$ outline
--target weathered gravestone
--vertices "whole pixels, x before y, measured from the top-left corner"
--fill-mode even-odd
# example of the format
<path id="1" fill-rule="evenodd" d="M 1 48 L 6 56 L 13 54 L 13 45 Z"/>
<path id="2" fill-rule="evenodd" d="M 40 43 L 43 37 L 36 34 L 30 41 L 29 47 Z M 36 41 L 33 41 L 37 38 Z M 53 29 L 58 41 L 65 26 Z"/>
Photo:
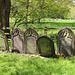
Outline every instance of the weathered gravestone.
<path id="1" fill-rule="evenodd" d="M 19 28 L 15 28 L 12 32 L 11 38 L 12 42 L 12 52 L 25 53 L 25 45 L 24 40 L 25 42 L 24 37 L 24 32 Z"/>
<path id="2" fill-rule="evenodd" d="M 65 28 L 63 29 L 58 32 L 57 39 L 57 54 L 63 54 L 65 56 L 73 56 L 75 52 L 74 50 L 75 50 L 74 46 L 75 47 L 74 41 L 75 43 L 75 37 L 73 32 L 68 28 Z"/>
<path id="3" fill-rule="evenodd" d="M 33 54 L 38 54 L 38 49 L 37 48 L 36 41 L 38 37 L 38 36 L 37 32 L 33 29 L 32 28 L 28 28 L 25 32 L 25 42 L 26 48 L 26 52 Z"/>
<path id="4" fill-rule="evenodd" d="M 38 38 L 37 43 L 38 49 L 41 56 L 50 57 L 54 56 L 55 55 L 54 44 L 54 43 L 49 37 L 45 36 L 42 36 Z"/>
<path id="5" fill-rule="evenodd" d="M 0 32 L 0 50 L 5 51 L 5 50 L 9 50 L 9 48 L 7 38 L 3 31 L 1 29 Z"/>

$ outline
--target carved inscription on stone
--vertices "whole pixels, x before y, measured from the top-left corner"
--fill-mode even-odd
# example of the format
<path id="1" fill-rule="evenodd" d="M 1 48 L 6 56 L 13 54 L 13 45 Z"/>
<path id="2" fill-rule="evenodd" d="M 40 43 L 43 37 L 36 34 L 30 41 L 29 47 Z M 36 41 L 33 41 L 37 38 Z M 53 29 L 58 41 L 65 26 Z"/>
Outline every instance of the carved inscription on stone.
<path id="1" fill-rule="evenodd" d="M 38 37 L 38 35 L 36 31 L 34 29 L 30 28 L 26 30 L 25 33 L 25 41 L 26 47 L 26 51 L 31 53 L 36 54 L 38 53 L 37 44 L 36 46 L 36 41 Z"/>
<path id="2" fill-rule="evenodd" d="M 75 51 L 74 50 L 75 45 L 74 44 L 75 38 L 73 37 L 75 37 L 73 32 L 68 28 L 65 28 L 63 29 L 58 32 L 57 39 L 57 53 L 59 54 L 63 54 L 65 56 L 73 56 Z"/>
<path id="3" fill-rule="evenodd" d="M 24 32 L 19 28 L 17 28 L 13 30 L 12 33 L 11 37 L 12 41 L 12 51 L 16 52 L 14 51 L 16 51 L 20 53 L 25 53 L 25 45 L 24 40 L 25 42 L 24 37 Z"/>

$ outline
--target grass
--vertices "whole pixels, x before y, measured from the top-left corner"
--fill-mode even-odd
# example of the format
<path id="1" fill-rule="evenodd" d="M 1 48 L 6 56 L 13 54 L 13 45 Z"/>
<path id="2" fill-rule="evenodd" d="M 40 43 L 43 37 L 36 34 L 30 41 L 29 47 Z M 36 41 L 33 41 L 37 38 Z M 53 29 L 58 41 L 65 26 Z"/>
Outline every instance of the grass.
<path id="1" fill-rule="evenodd" d="M 7 54 L 9 53 L 4 53 L 0 52 L 0 75 L 75 75 L 75 68 L 74 70 L 75 66 L 75 57 L 69 58 L 71 57 L 68 57 L 64 59 L 63 57 L 57 58 L 46 58 L 36 55 L 21 54 L 13 53 L 14 54 L 11 53 Z"/>
<path id="2" fill-rule="evenodd" d="M 40 24 L 37 24 L 37 22 L 33 23 L 35 24 L 28 23 L 28 26 L 26 27 L 32 27 L 41 28 L 39 27 L 43 28 L 46 27 L 50 28 L 54 28 L 67 27 L 75 27 L 75 20 L 69 20 L 59 19 L 55 19 L 43 18 L 45 19 L 41 19 Z M 10 26 L 11 26 L 15 23 L 15 19 L 11 18 L 10 19 Z M 23 27 L 23 24 L 22 24 L 18 27 Z M 17 24 L 18 26 L 18 23 Z"/>
<path id="3" fill-rule="evenodd" d="M 34 24 L 28 23 L 27 28 L 31 28 L 29 27 L 34 28 L 46 28 L 44 27 L 51 28 L 66 28 L 64 27 L 71 28 L 75 28 L 75 20 L 70 20 L 56 19 L 44 18 L 45 19 L 41 19 L 40 25 L 39 23 L 38 25 L 36 21 Z M 37 34 L 44 34 L 44 30 L 42 29 L 37 29 L 35 30 L 39 33 Z M 54 33 L 52 34 L 57 33 L 58 33 L 59 30 L 48 30 L 48 33 Z M 15 19 L 11 18 L 13 19 L 10 18 L 10 27 L 12 27 L 14 23 Z M 22 24 L 18 27 L 21 27 L 23 31 L 27 30 L 25 28 L 27 27 L 23 26 L 23 24 Z M 17 25 L 18 25 L 18 24 L 17 23 Z M 75 31 L 75 30 L 74 29 L 74 31 Z"/>
<path id="4" fill-rule="evenodd" d="M 40 25 L 39 23 L 38 25 L 36 21 L 34 24 L 28 23 L 28 24 L 27 28 L 31 28 L 29 27 L 34 28 L 46 28 L 44 27 L 51 28 L 67 28 L 65 27 L 71 28 L 75 28 L 75 20 L 70 20 L 56 19 L 44 18 L 45 19 L 41 19 Z M 59 31 L 60 30 L 48 29 L 47 32 L 47 34 L 57 34 Z M 40 35 L 44 35 L 44 29 L 35 29 L 36 31 L 39 35 L 40 37 Z M 56 48 L 56 35 L 48 35 L 48 37 L 49 37 L 54 41 L 55 45 L 55 50 Z M 14 19 L 13 18 L 11 19 L 10 17 L 10 26 L 11 28 L 14 23 Z M 23 24 L 19 26 L 25 33 L 26 29 L 25 28 L 27 27 L 23 26 Z M 71 30 L 74 32 L 75 34 L 75 30 Z M 11 46 L 10 43 L 9 45 Z M 9 40 L 9 42 L 10 42 L 10 41 Z"/>
<path id="5" fill-rule="evenodd" d="M 25 54 L 11 53 L 1 52 L 0 50 L 0 75 L 75 75 L 75 55 L 74 57 L 70 57 L 64 58 L 63 57 L 57 58 L 48 58 L 42 57 L 38 55 L 31 55 Z M 69 27 L 74 28 L 75 22 L 74 20 L 68 21 L 70 20 L 64 20 L 66 21 L 62 20 L 51 20 L 47 19 L 49 20 L 41 20 L 41 23 L 40 24 L 34 23 L 36 24 L 28 24 L 28 27 L 38 27 L 38 28 L 42 27 L 40 28 L 44 27 L 42 28 L 47 27 L 53 27 L 51 28 L 55 27 L 53 28 L 58 27 L 56 28 Z M 59 30 L 48 30 L 48 34 L 51 34 L 49 33 L 53 34 L 58 33 Z M 40 34 L 44 34 L 44 30 L 37 30 L 36 28 L 36 31 Z M 55 41 L 53 42 L 55 42 L 57 41 L 53 39 L 56 39 L 56 36 L 49 36 L 49 37 Z M 9 41 L 10 49 L 11 47 L 11 42 Z M 23 27 L 22 25 L 18 27 Z M 25 31 L 25 29 L 22 30 Z M 74 30 L 73 32 L 75 32 Z M 56 47 L 56 43 L 55 44 Z"/>

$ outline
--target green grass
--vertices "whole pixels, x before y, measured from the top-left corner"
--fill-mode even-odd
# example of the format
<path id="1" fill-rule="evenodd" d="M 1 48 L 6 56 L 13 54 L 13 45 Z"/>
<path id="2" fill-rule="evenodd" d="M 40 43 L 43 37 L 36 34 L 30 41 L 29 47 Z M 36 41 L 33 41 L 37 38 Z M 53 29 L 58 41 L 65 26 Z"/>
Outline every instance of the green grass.
<path id="1" fill-rule="evenodd" d="M 41 19 L 40 24 L 37 24 L 37 22 L 33 23 L 35 24 L 28 23 L 28 26 L 26 27 L 32 27 L 41 28 L 39 27 L 43 28 L 45 27 L 52 28 L 56 28 L 69 27 L 75 27 L 75 20 L 70 20 L 58 19 L 54 19 L 44 18 L 46 19 Z M 13 19 L 10 18 L 10 26 L 12 27 L 15 22 L 15 19 L 11 18 Z M 18 27 L 23 27 L 23 24 L 22 24 Z M 18 25 L 18 24 L 17 23 L 17 25 Z"/>
<path id="2" fill-rule="evenodd" d="M 57 58 L 48 58 L 42 57 L 38 55 L 30 55 L 26 54 L 10 53 L 0 52 L 0 75 L 75 75 L 75 55 L 74 57 L 70 57 L 64 58 L 63 57 Z M 28 27 L 37 27 L 39 28 L 42 27 L 40 28 L 44 27 L 42 28 L 46 27 L 50 28 L 50 27 L 54 28 L 52 27 L 56 28 L 69 27 L 74 28 L 75 22 L 74 20 L 68 21 L 70 20 L 58 20 L 44 19 L 46 20 L 41 20 L 41 23 L 40 24 L 34 23 L 36 24 L 28 24 Z M 49 34 L 53 34 L 58 33 L 59 30 L 48 30 L 47 34 L 48 33 Z M 36 31 L 40 34 L 44 34 L 44 30 L 40 30 L 36 29 Z M 54 35 L 50 36 L 48 35 L 50 38 L 54 40 L 54 42 L 56 42 L 56 36 L 52 36 Z M 9 45 L 11 49 L 11 43 L 9 40 Z M 12 22 L 15 22 L 12 20 L 13 21 L 10 23 L 12 27 Z M 53 44 L 55 44 L 55 51 L 56 49 L 56 43 Z M 23 25 L 22 25 L 18 27 L 23 27 Z M 24 31 L 25 31 L 24 27 L 23 30 Z M 75 32 L 74 30 L 73 32 Z"/>
<path id="3" fill-rule="evenodd" d="M 39 23 L 38 25 L 36 21 L 34 24 L 28 23 L 27 28 L 31 28 L 29 27 L 34 28 L 46 28 L 44 27 L 51 28 L 67 28 L 65 27 L 70 28 L 75 28 L 75 20 L 70 20 L 56 19 L 44 18 L 45 19 L 41 19 L 40 25 Z M 36 31 L 40 34 L 44 34 L 44 30 L 42 29 L 36 29 Z M 54 33 L 52 34 L 57 33 L 58 33 L 59 30 L 48 30 L 48 33 Z M 15 19 L 11 18 L 13 19 L 10 18 L 10 27 L 12 27 L 14 23 Z M 22 26 L 24 25 L 22 24 L 18 27 L 21 27 L 24 32 L 26 29 L 25 30 L 26 26 Z M 18 24 L 17 23 L 17 25 L 18 25 Z"/>
<path id="4" fill-rule="evenodd" d="M 23 54 L 11 53 L 4 53 L 0 52 L 0 75 L 75 75 L 75 57 L 69 57 L 65 58 L 65 59 L 61 57 L 59 58 L 45 58 L 40 56 L 34 55 Z"/>
<path id="5" fill-rule="evenodd" d="M 34 28 L 46 28 L 44 27 L 51 28 L 67 28 L 65 27 L 71 28 L 75 28 L 75 20 L 70 20 L 56 19 L 44 18 L 45 19 L 41 19 L 40 25 L 39 23 L 38 25 L 36 21 L 34 24 L 28 23 L 28 24 L 27 28 L 31 28 L 29 27 Z M 59 30 L 49 29 L 47 30 L 47 34 L 56 34 L 60 31 Z M 44 35 L 44 29 L 35 29 L 36 31 L 39 35 L 40 37 L 40 35 Z M 55 45 L 55 51 L 56 49 L 56 35 L 55 36 L 53 35 L 48 35 L 48 37 L 49 37 L 54 41 Z M 14 23 L 14 19 L 12 19 L 14 18 L 10 19 L 10 27 L 11 25 L 11 28 Z M 25 30 L 26 27 L 22 25 L 21 25 L 19 26 L 25 33 L 26 29 Z M 75 34 L 75 30 L 71 30 L 74 32 Z M 10 43 L 9 45 L 11 46 Z"/>

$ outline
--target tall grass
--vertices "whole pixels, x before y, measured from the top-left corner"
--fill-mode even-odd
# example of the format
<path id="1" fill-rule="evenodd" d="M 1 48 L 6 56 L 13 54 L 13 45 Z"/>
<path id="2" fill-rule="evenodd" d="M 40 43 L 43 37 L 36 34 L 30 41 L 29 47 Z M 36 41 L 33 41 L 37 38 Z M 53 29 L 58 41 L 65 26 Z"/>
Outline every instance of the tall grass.
<path id="1" fill-rule="evenodd" d="M 32 55 L 22 54 L 12 53 L 14 54 L 8 53 L 10 54 L 5 53 L 4 54 L 0 54 L 0 75 L 75 75 L 75 68 L 74 70 L 75 66 L 75 57 L 69 58 L 71 57 L 67 58 L 69 57 L 65 58 L 61 58 L 63 57 L 57 58 L 45 58 L 40 56 L 34 55 L 36 56 Z"/>
<path id="2" fill-rule="evenodd" d="M 33 55 L 23 54 L 13 53 L 9 53 L 1 52 L 0 50 L 0 75 L 75 75 L 75 55 L 74 57 L 70 57 L 64 58 L 63 57 L 57 58 L 45 58 L 38 55 Z M 57 28 L 64 27 L 75 27 L 74 25 L 75 23 L 75 21 L 69 21 L 65 20 L 67 21 L 61 20 L 51 20 L 47 19 L 49 20 L 41 20 L 41 23 L 40 24 L 34 23 L 36 24 L 28 24 L 27 28 L 28 27 L 32 27 L 31 28 L 35 27 L 39 28 L 42 27 L 40 28 L 44 27 L 42 28 L 46 27 L 50 28 L 50 27 L 54 28 L 52 27 L 56 28 L 55 27 Z M 49 33 L 53 34 L 58 33 L 59 30 L 48 30 L 48 34 L 51 34 Z M 51 36 L 47 35 L 55 42 L 56 42 L 56 39 L 55 41 L 56 37 L 57 36 Z M 37 30 L 36 28 L 36 31 L 40 34 L 44 34 L 44 30 Z M 11 41 L 9 41 L 10 49 L 11 47 Z M 10 26 L 12 26 L 13 23 L 11 21 L 10 25 L 11 24 Z M 18 26 L 21 27 L 25 27 L 22 25 Z M 22 30 L 25 31 L 25 29 Z M 55 43 L 55 47 L 56 45 L 56 43 Z M 74 30 L 73 32 L 75 32 Z"/>

